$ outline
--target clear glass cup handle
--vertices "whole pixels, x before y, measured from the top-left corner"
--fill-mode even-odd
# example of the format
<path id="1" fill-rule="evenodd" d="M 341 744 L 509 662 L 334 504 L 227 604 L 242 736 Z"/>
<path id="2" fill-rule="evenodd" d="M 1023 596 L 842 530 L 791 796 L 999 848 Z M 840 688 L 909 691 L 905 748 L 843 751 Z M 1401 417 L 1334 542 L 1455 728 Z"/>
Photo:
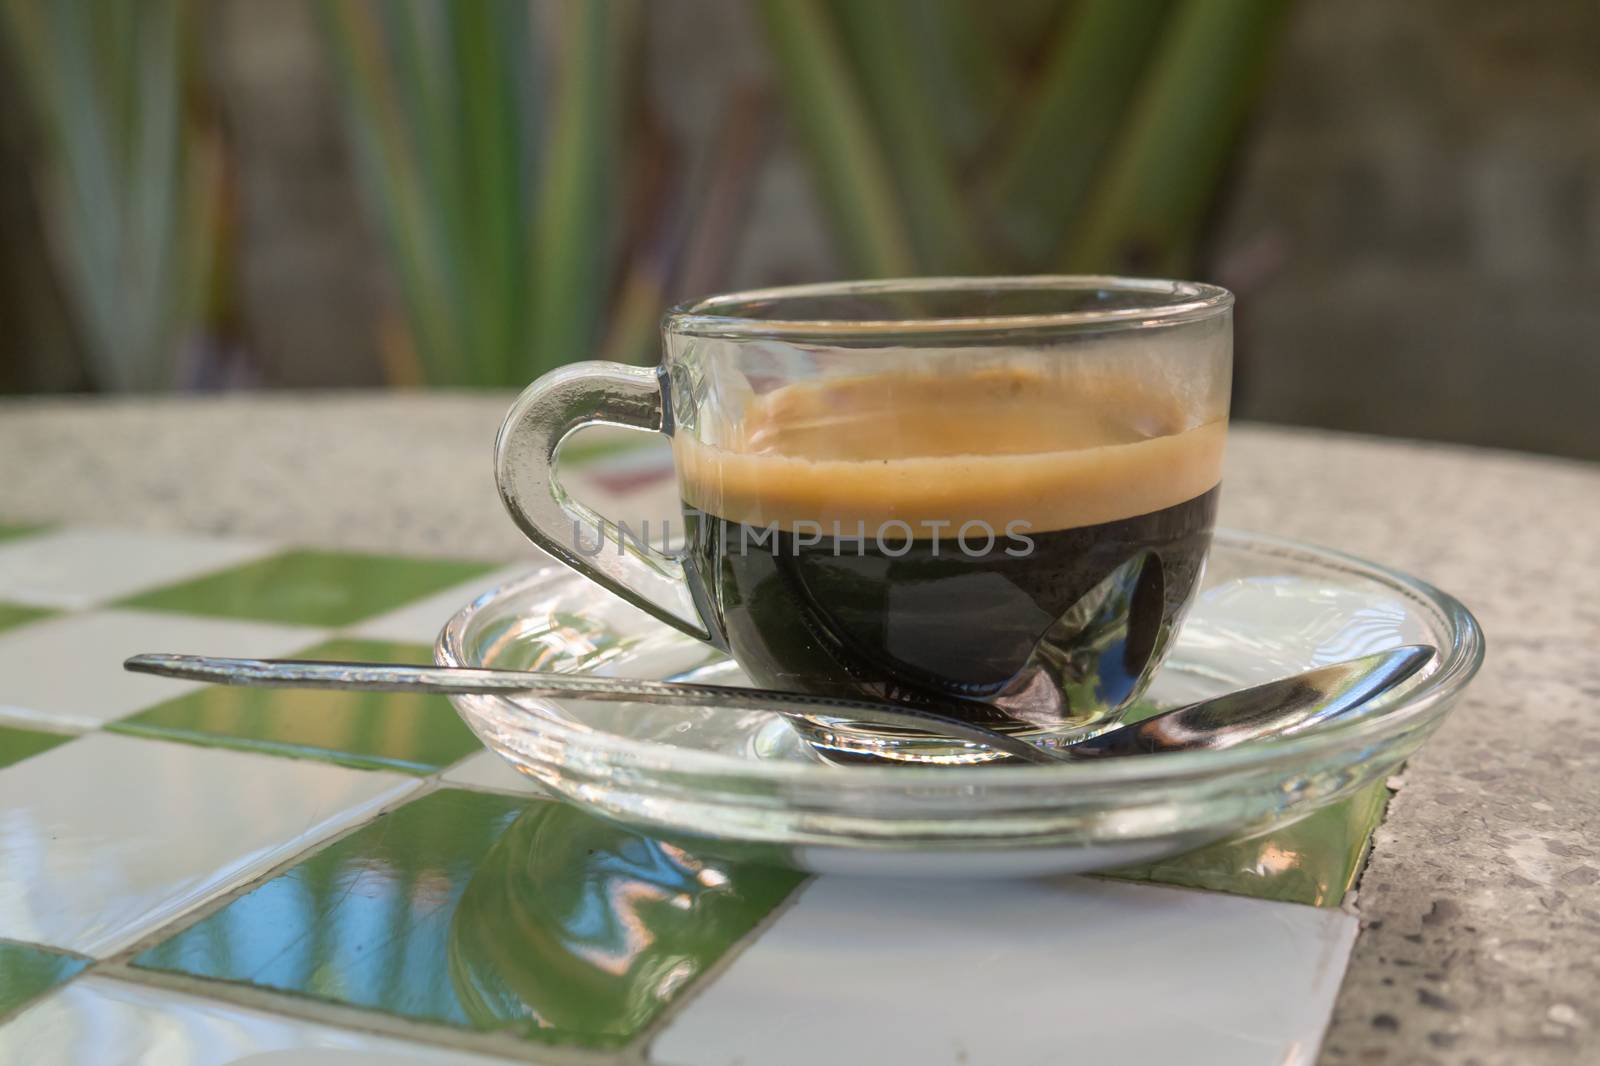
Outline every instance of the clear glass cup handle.
<path id="1" fill-rule="evenodd" d="M 698 639 L 721 646 L 719 627 L 699 584 L 687 571 L 682 556 L 622 535 L 616 523 L 570 496 L 555 476 L 555 458 L 562 440 L 582 426 L 605 424 L 671 434 L 666 375 L 659 370 L 603 361 L 577 362 L 540 376 L 517 398 L 502 425 L 496 443 L 496 481 L 501 496 L 515 523 L 536 545 L 595 582 L 670 625 Z"/>

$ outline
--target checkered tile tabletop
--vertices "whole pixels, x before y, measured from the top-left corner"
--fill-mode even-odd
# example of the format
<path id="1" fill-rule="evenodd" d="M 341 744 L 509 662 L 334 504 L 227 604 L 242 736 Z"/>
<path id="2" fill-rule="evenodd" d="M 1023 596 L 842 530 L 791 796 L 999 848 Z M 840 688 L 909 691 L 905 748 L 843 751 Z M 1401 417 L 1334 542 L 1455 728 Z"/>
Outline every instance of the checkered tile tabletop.
<path id="1" fill-rule="evenodd" d="M 975 882 L 854 880 L 730 865 L 629 833 L 547 798 L 484 750 L 441 697 L 216 688 L 124 673 L 120 661 L 136 651 L 427 661 L 434 632 L 456 607 L 515 572 L 494 563 L 316 552 L 257 542 L 96 530 L 0 528 L 0 1063 L 111 1066 L 122 1063 L 595 1062 L 697 1066 L 778 1063 L 1299 1063 L 1314 1059 L 1358 924 L 1342 903 L 1386 797 L 1377 789 L 1262 839 L 1223 845 L 1114 877 Z"/>

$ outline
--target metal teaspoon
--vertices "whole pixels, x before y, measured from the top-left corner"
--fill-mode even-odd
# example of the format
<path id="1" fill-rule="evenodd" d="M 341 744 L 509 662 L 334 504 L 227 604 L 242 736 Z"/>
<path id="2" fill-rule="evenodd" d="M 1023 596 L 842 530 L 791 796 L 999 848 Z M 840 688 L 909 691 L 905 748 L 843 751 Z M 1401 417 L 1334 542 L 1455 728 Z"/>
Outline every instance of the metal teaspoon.
<path id="1" fill-rule="evenodd" d="M 759 688 L 548 673 L 371 663 L 270 660 L 150 653 L 133 656 L 123 664 L 128 671 L 240 686 L 423 692 L 441 694 L 495 694 L 765 710 L 793 718 L 843 715 L 929 732 L 980 745 L 1033 764 L 1167 751 L 1226 748 L 1257 737 L 1292 734 L 1347 713 L 1414 674 L 1435 655 L 1432 646 L 1410 645 L 1334 664 L 1177 708 L 1068 746 L 1049 748 L 933 710 L 896 703 L 848 700 Z"/>

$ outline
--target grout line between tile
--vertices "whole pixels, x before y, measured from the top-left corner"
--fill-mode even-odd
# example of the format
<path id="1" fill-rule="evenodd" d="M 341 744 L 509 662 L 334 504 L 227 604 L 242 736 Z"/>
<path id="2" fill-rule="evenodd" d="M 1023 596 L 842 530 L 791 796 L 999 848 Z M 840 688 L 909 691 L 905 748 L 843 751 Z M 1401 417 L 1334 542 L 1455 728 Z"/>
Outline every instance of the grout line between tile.
<path id="1" fill-rule="evenodd" d="M 724 974 L 742 954 L 757 942 L 782 916 L 792 909 L 817 880 L 817 875 L 811 875 L 800 883 L 702 973 L 680 994 L 676 996 L 642 1030 L 630 1045 L 630 1050 L 638 1050 L 640 1066 L 648 1066 L 654 1061 L 648 1056 L 655 1041 L 670 1023 L 680 1015 Z"/>
<path id="2" fill-rule="evenodd" d="M 61 982 L 51 986 L 38 995 L 25 999 L 8 1010 L 0 1010 L 0 1028 L 41 1000 L 55 993 L 93 970 L 97 964 L 92 957 L 66 949 L 54 947 L 49 945 L 10 938 L 0 938 L 0 944 L 28 948 L 87 963 L 87 965 Z"/>
<path id="3" fill-rule="evenodd" d="M 259 1011 L 274 1017 L 301 1020 L 458 1051 L 469 1051 L 548 1066 L 620 1066 L 616 1052 L 540 1043 L 503 1032 L 487 1032 L 415 1020 L 398 1015 L 232 981 L 165 972 L 141 970 L 119 964 L 104 964 L 94 970 L 98 975 L 138 986 L 184 994 L 236 1007 Z"/>
<path id="4" fill-rule="evenodd" d="M 86 961 L 92 964 L 96 961 L 93 957 L 76 951 L 51 945 L 45 943 L 6 937 L 0 937 L 0 946 L 15 946 L 43 951 L 59 956 Z"/>
<path id="5" fill-rule="evenodd" d="M 0 1010 L 0 1029 L 8 1024 L 14 1019 L 43 1000 L 59 992 L 83 977 L 95 972 L 96 964 L 91 964 L 65 980 L 47 989 L 38 995 L 23 1001 L 9 1010 Z"/>
<path id="6" fill-rule="evenodd" d="M 32 711 L 27 708 L 9 705 L 0 705 L 0 726 L 49 733 L 55 735 L 75 738 L 99 731 L 99 725 L 84 725 L 77 722 L 41 717 L 45 712 Z"/>
<path id="7" fill-rule="evenodd" d="M 138 536 L 143 535 L 182 537 L 257 549 L 254 554 L 245 553 L 242 558 L 217 562 L 188 573 L 181 577 L 157 581 L 153 584 L 129 589 L 105 599 L 86 602 L 37 604 L 22 602 L 22 606 L 37 606 L 52 612 L 49 616 L 26 624 L 49 621 L 60 615 L 79 615 L 107 609 L 115 609 L 118 604 L 165 585 L 199 579 L 275 556 L 291 549 L 290 545 L 271 539 L 170 528 L 150 529 L 74 521 L 70 522 L 56 522 L 35 529 L 26 535 L 27 539 L 50 534 L 80 532 Z M 0 540 L 0 543 L 16 543 L 16 540 Z M 200 618 L 213 617 L 204 615 L 191 615 Z"/>
<path id="8" fill-rule="evenodd" d="M 263 884 L 279 876 L 307 859 L 400 808 L 436 790 L 437 780 L 431 776 L 419 779 L 418 785 L 374 808 L 366 819 L 358 821 L 285 858 L 262 872 L 191 908 L 172 920 L 158 927 L 126 948 L 107 957 L 103 964 L 130 966 L 133 957 L 197 923 Z M 279 756 L 261 756 L 275 759 Z M 351 770 L 360 773 L 372 771 Z"/>
<path id="9" fill-rule="evenodd" d="M 105 723 L 100 731 L 119 736 L 187 745 L 209 750 L 223 750 L 362 771 L 382 772 L 421 780 L 437 771 L 426 765 L 383 756 L 367 755 L 336 749 L 316 749 L 291 742 L 239 737 L 231 734 L 153 727 L 129 721 L 146 712 L 137 711 L 125 717 Z"/>
<path id="10" fill-rule="evenodd" d="M 434 773 L 441 776 L 449 772 L 482 753 L 491 750 L 483 742 L 474 732 L 474 736 L 481 746 L 478 750 L 466 753 L 450 763 L 438 768 Z M 452 710 L 454 713 L 454 707 L 452 703 Z M 459 718 L 459 712 L 455 712 Z"/>
<path id="11" fill-rule="evenodd" d="M 205 534 L 205 538 L 225 543 L 247 543 L 261 549 L 259 553 L 242 558 L 205 567 L 178 578 L 158 582 L 124 592 L 110 600 L 90 605 L 83 609 L 90 610 L 113 607 L 148 592 L 170 585 L 203 579 L 238 567 L 250 565 L 276 556 L 292 549 L 276 541 Z M 103 532 L 123 533 L 128 531 L 111 527 L 88 527 L 74 525 L 73 529 L 97 529 Z M 194 615 L 194 617 L 213 617 L 206 615 Z"/>
<path id="12" fill-rule="evenodd" d="M 441 779 L 437 782 L 441 788 L 473 792 L 482 794 L 526 799 L 532 801 L 569 802 L 556 793 L 547 789 L 542 785 L 530 778 L 530 783 L 539 790 L 532 792 L 521 790 L 508 786 L 504 787 L 476 782 L 465 782 Z"/>

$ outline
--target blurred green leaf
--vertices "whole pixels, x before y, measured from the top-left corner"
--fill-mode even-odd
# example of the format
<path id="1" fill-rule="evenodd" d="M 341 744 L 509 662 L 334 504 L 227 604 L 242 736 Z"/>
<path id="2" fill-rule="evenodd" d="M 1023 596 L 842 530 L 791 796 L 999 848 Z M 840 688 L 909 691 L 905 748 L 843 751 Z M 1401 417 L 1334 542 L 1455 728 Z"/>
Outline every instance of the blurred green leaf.
<path id="1" fill-rule="evenodd" d="M 875 133 L 861 91 L 822 4 L 816 0 L 763 0 L 760 7 L 780 81 L 785 89 L 791 115 L 808 145 L 823 199 L 832 215 L 840 247 L 854 271 L 869 277 L 914 274 L 917 262 L 883 145 Z"/>
<path id="2" fill-rule="evenodd" d="M 980 152 L 1017 92 L 1023 73 L 1007 54 L 995 21 L 972 0 L 899 0 L 906 17 L 899 28 L 916 66 L 917 90 L 934 116 L 960 172 Z"/>
<path id="3" fill-rule="evenodd" d="M 638 12 L 629 0 L 566 0 L 562 7 L 565 34 L 553 120 L 533 231 L 535 265 L 532 303 L 535 319 L 533 345 L 541 370 L 593 355 L 597 322 L 606 303 L 605 262 L 616 184 L 615 173 L 622 83 L 627 62 L 627 45 Z"/>
<path id="4" fill-rule="evenodd" d="M 1181 270 L 1221 178 L 1238 131 L 1261 84 L 1289 8 L 1289 0 L 1184 0 L 1165 30 L 1149 74 L 1083 207 L 1081 229 L 1069 235 L 1060 261 L 1066 269 L 1083 272 L 1124 271 L 1171 273 Z"/>
<path id="5" fill-rule="evenodd" d="M 1025 263 L 1045 263 L 1058 248 L 1062 235 L 1079 210 L 1108 146 L 1121 126 L 1170 6 L 1169 0 L 1087 0 L 1061 20 L 1042 72 L 1032 85 L 1013 132 L 990 176 L 987 198 L 1008 241 Z"/>
<path id="6" fill-rule="evenodd" d="M 525 0 L 392 0 L 331 0 L 318 6 L 341 89 L 359 169 L 390 251 L 414 343 L 428 379 L 437 383 L 484 385 L 524 382 L 539 366 L 530 334 L 528 233 L 533 209 L 531 184 L 538 106 L 524 73 L 534 41 Z"/>
<path id="7" fill-rule="evenodd" d="M 427 62 L 421 41 L 412 39 L 413 50 L 387 48 L 378 10 L 359 0 L 318 4 L 343 101 L 358 168 L 379 219 L 418 352 L 431 377 L 465 383 L 474 379 L 476 353 L 461 352 L 460 277 L 447 236 L 456 205 L 439 191 L 455 179 L 447 161 L 453 154 L 431 138 L 444 124 L 439 101 L 427 92 L 428 81 L 414 80 Z M 401 18 L 410 4 L 398 3 L 382 9 L 390 19 Z M 423 159 L 444 161 L 431 171 L 413 159 L 425 146 L 429 153 Z M 395 98 L 399 85 L 409 85 L 407 106 Z M 390 37 L 402 41 L 415 24 L 391 32 Z M 420 134 L 407 128 L 407 116 L 421 127 Z M 395 71 L 391 55 L 404 57 Z"/>
<path id="8" fill-rule="evenodd" d="M 621 105 L 629 50 L 637 31 L 634 0 L 570 0 L 561 7 L 562 44 L 551 84 L 553 115 L 547 129 L 531 69 L 537 61 L 528 0 L 332 0 L 318 5 L 340 81 L 360 171 L 391 253 L 410 330 L 428 380 L 445 384 L 514 385 L 564 362 L 588 357 L 610 294 L 614 250 L 610 237 Z"/>
<path id="9" fill-rule="evenodd" d="M 180 347 L 198 324 L 211 269 L 219 178 L 217 147 L 184 113 L 184 99 L 192 68 L 186 30 L 189 6 L 181 0 L 145 0 L 137 4 L 103 4 L 88 0 L 0 0 L 0 20 L 48 147 L 37 173 L 49 231 L 66 290 L 75 308 L 95 383 L 114 389 L 155 389 L 173 384 Z"/>
<path id="10" fill-rule="evenodd" d="M 1063 20 L 1071 15 L 1083 0 L 1006 0 L 1002 3 L 990 3 L 985 0 L 965 0 L 981 12 L 981 17 L 992 27 L 991 32 L 1024 65 L 1047 42 Z"/>
<path id="11" fill-rule="evenodd" d="M 463 258 L 475 266 L 467 290 L 469 313 L 477 327 L 472 336 L 492 380 L 514 380 L 526 373 L 520 357 L 524 355 L 526 271 L 523 242 L 528 226 L 525 184 L 528 174 L 520 155 L 532 130 L 530 101 L 519 98 L 514 70 L 525 61 L 532 42 L 526 4 L 520 0 L 453 0 L 451 21 L 456 94 L 454 118 L 459 135 L 458 152 L 467 165 L 461 177 Z"/>
<path id="12" fill-rule="evenodd" d="M 764 0 L 762 11 L 788 111 L 801 131 L 842 248 L 855 271 L 870 275 L 955 272 L 977 269 L 1173 272 L 1185 268 L 1245 114 L 1257 91 L 1289 0 L 1027 0 L 993 6 L 970 0 Z"/>
<path id="13" fill-rule="evenodd" d="M 976 273 L 984 259 L 972 229 L 942 130 L 936 96 L 928 92 L 913 52 L 914 41 L 904 29 L 919 20 L 918 6 L 901 0 L 831 0 L 834 21 L 860 79 L 864 97 L 876 121 L 876 136 L 893 162 L 892 175 L 904 202 L 920 269 L 936 273 Z"/>

